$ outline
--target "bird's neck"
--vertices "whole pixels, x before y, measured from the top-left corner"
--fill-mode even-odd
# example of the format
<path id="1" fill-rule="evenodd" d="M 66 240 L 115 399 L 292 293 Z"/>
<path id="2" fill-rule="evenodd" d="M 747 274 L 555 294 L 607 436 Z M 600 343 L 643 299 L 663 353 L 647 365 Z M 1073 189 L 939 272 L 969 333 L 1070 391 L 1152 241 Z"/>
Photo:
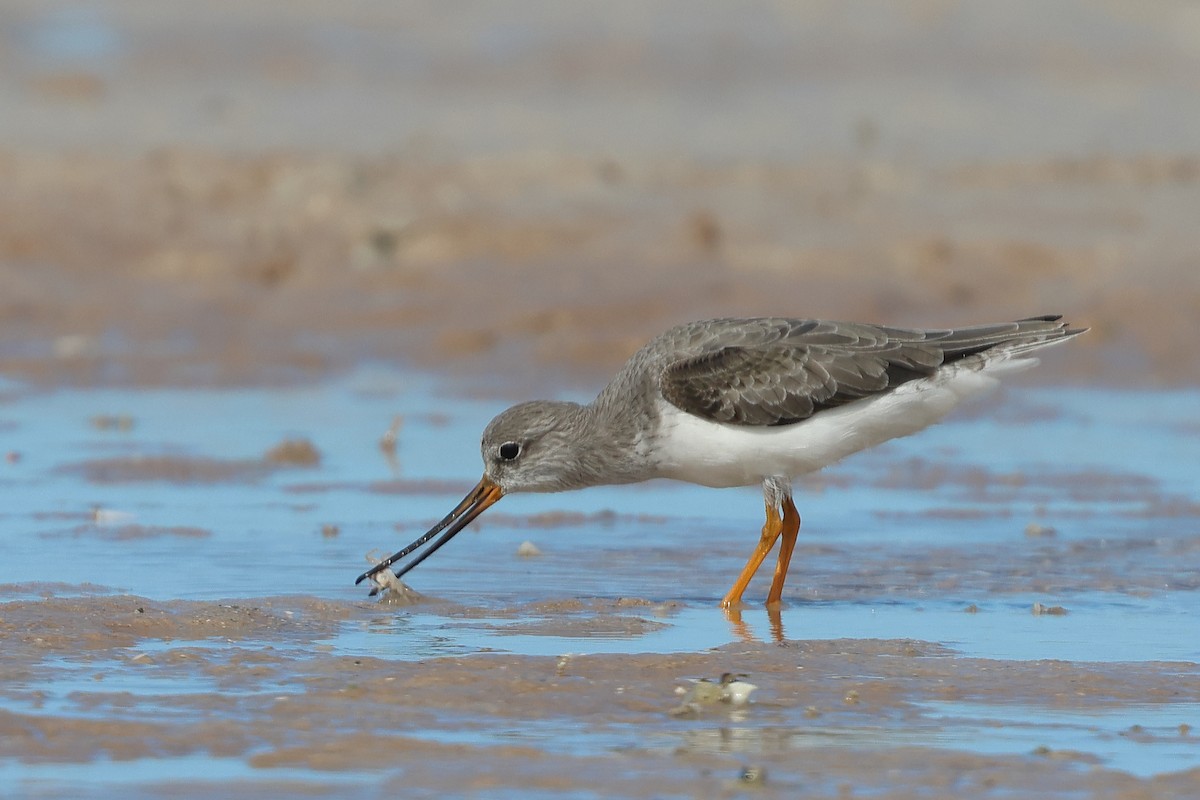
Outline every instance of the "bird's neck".
<path id="1" fill-rule="evenodd" d="M 593 485 L 634 483 L 647 479 L 645 458 L 641 458 L 637 419 L 638 412 L 627 404 L 607 404 L 603 395 L 592 403 L 578 407 L 574 424 L 581 433 L 579 440 L 582 449 L 577 458 Z"/>

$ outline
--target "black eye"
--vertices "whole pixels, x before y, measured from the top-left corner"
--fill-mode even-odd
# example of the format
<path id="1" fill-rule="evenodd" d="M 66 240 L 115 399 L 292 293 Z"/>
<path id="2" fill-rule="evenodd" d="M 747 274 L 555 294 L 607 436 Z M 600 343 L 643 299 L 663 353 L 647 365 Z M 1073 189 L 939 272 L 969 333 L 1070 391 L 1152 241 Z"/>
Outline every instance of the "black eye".
<path id="1" fill-rule="evenodd" d="M 520 455 L 521 449 L 520 444 L 513 442 L 508 442 L 501 445 L 499 449 L 499 454 L 502 459 L 508 461 L 515 460 Z"/>

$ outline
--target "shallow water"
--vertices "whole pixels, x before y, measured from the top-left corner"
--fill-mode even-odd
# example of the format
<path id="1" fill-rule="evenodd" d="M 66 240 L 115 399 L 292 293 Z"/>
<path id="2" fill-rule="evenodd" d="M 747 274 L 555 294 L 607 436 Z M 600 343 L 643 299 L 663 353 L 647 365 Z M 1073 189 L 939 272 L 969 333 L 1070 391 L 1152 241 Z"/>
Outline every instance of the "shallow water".
<path id="1" fill-rule="evenodd" d="M 2 620 L 70 596 L 113 602 L 220 601 L 216 609 L 243 610 L 292 595 L 336 603 L 335 614 L 302 606 L 282 613 L 315 626 L 306 634 L 148 634 L 106 644 L 103 636 L 29 656 L 9 654 L 14 679 L 0 698 L 0 710 L 66 720 L 254 720 L 264 704 L 306 699 L 319 675 L 350 658 L 420 668 L 450 657 L 473 669 L 502 654 L 533 658 L 531 670 L 560 657 L 722 655 L 745 642 L 826 643 L 855 652 L 855 642 L 911 641 L 952 663 L 1054 673 L 1056 660 L 1130 682 L 1109 698 L 1102 676 L 1062 708 L 1021 701 L 1021 693 L 946 700 L 904 683 L 893 712 L 828 711 L 816 721 L 769 699 L 787 684 L 764 685 L 762 702 L 719 725 L 740 744 L 721 752 L 748 760 L 800 747 L 935 748 L 990 756 L 1078 750 L 1107 768 L 1147 777 L 1200 766 L 1200 744 L 1181 725 L 1200 725 L 1199 700 L 1189 688 L 1163 694 L 1171 675 L 1195 676 L 1200 658 L 1200 498 L 1198 392 L 1014 388 L 924 433 L 856 457 L 799 486 L 796 499 L 805 520 L 781 618 L 773 620 L 757 605 L 765 586 L 756 581 L 740 619 L 725 617 L 715 606 L 755 541 L 762 504 L 756 489 L 718 491 L 669 483 L 507 499 L 408 578 L 427 600 L 411 607 L 379 605 L 353 584 L 368 551 L 386 554 L 408 542 L 457 502 L 478 476 L 477 433 L 502 404 L 453 396 L 428 378 L 368 370 L 322 385 L 291 389 L 34 391 L 10 382 L 0 388 L 0 483 L 7 502 L 0 518 Z M 122 792 L 192 777 L 263 786 L 298 780 L 327 793 L 389 780 L 386 763 L 366 771 L 251 763 L 254 752 L 275 752 L 261 742 L 240 755 L 171 753 L 119 761 L 88 757 L 64 770 L 21 755 L 0 760 L 0 783 L 34 794 L 98 786 Z M 664 718 L 657 726 L 563 714 L 521 720 L 447 709 L 434 702 L 405 734 L 444 747 L 521 746 L 583 759 L 622 753 L 703 752 L 710 729 Z M 321 456 L 316 467 L 269 464 L 263 454 L 287 438 L 309 440 Z M 826 680 L 870 680 L 879 660 L 830 671 Z M 394 458 L 378 442 L 397 414 L 403 418 Z M 515 555 L 524 540 L 536 543 L 540 557 Z M 1059 613 L 1032 614 L 1036 602 Z M 52 617 L 54 631 L 73 622 Z"/>
<path id="2" fill-rule="evenodd" d="M 1189 736 L 1180 734 L 1180 725 L 1200 719 L 1200 704 L 1125 707 L 1118 710 L 1074 712 L 1061 710 L 1049 713 L 1043 708 L 1015 705 L 999 707 L 987 704 L 946 703 L 929 705 L 927 716 L 936 729 L 927 740 L 954 747 L 966 737 L 982 753 L 1029 753 L 1053 739 L 1056 747 L 1095 755 L 1098 761 L 1114 768 L 1137 774 L 1147 774 L 1195 768 L 1197 759 L 1197 742 Z"/>
<path id="3" fill-rule="evenodd" d="M 407 542 L 448 510 L 479 477 L 478 433 L 502 404 L 443 396 L 427 378 L 363 372 L 345 380 L 308 388 L 163 391 L 96 390 L 35 393 L 0 384 L 0 446 L 12 457 L 0 467 L 0 483 L 7 495 L 0 583 L 49 582 L 90 585 L 158 598 L 210 599 L 300 593 L 352 598 L 363 594 L 351 584 L 370 549 L 385 554 Z M 803 522 L 799 552 L 812 558 L 794 566 L 789 588 L 811 585 L 815 600 L 835 581 L 814 580 L 811 569 L 893 557 L 911 561 L 963 546 L 1030 552 L 1090 542 L 1126 549 L 1147 571 L 1164 568 L 1163 580 L 1117 592 L 1170 587 L 1178 566 L 1163 549 L 1198 533 L 1200 429 L 1195 421 L 1196 391 L 1158 392 L 1016 389 L 918 435 L 863 453 L 796 486 Z M 713 490 L 669 481 L 629 487 L 603 487 L 562 495 L 509 497 L 410 577 L 416 589 L 449 601 L 494 604 L 580 596 L 641 596 L 702 604 L 718 597 L 755 542 L 762 505 L 757 489 Z M 288 437 L 309 440 L 322 456 L 317 467 L 269 466 L 262 454 Z M 403 418 L 394 462 L 381 451 L 378 441 L 396 414 Z M 528 538 L 544 552 L 539 558 L 517 558 L 515 549 Z M 927 597 L 930 587 L 897 585 L 877 600 L 895 592 Z M 106 417 L 129 420 L 129 430 L 104 428 Z M 1025 535 L 1030 524 L 1053 529 L 1049 537 Z M 337 525 L 337 535 L 322 536 L 322 525 Z"/>
<path id="4" fill-rule="evenodd" d="M 988 659 L 1111 662 L 1161 661 L 1200 662 L 1200 619 L 1193 604 L 1117 598 L 1104 594 L 1074 596 L 1066 616 L 1036 616 L 1031 613 L 1034 597 L 1019 597 L 980 607 L 979 613 L 964 613 L 962 604 L 946 602 L 829 603 L 796 605 L 784 617 L 787 638 L 814 640 L 911 638 L 939 642 L 965 656 Z M 365 622 L 349 626 L 324 643 L 349 655 L 413 659 L 466 654 L 483 650 L 547 656 L 566 653 L 685 652 L 717 647 L 737 638 L 740 631 L 722 622 L 709 606 L 689 605 L 665 618 L 650 613 L 644 619 L 663 626 L 644 632 L 620 628 L 588 630 L 584 635 L 548 635 L 522 631 L 529 621 L 472 616 L 470 620 L 448 621 L 446 615 L 411 612 L 387 623 Z M 766 612 L 744 612 L 744 629 L 764 641 L 772 636 Z M 403 637 L 404 650 L 396 651 L 396 636 Z M 1118 638 L 1110 635 L 1114 628 L 1123 632 Z"/>

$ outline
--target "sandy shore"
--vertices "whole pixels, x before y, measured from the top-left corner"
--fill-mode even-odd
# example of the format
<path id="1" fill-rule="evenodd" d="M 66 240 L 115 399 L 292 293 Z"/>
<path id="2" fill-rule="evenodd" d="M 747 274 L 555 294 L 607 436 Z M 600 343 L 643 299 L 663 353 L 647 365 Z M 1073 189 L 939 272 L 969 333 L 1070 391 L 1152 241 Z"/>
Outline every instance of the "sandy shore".
<path id="1" fill-rule="evenodd" d="M 102 11 L 23 1 L 9 4 L 0 19 L 7 55 L 0 93 L 0 371 L 50 382 L 168 383 L 257 382 L 320 375 L 370 358 L 562 382 L 570 373 L 594 383 L 646 338 L 677 321 L 714 315 L 781 314 L 937 326 L 1058 312 L 1096 329 L 1045 377 L 1179 385 L 1200 379 L 1200 361 L 1190 346 L 1200 297 L 1196 208 L 1200 206 L 1200 115 L 1194 102 L 1200 55 L 1186 32 L 1198 25 L 1187 4 L 1169 4 L 1135 19 L 1118 7 L 1024 5 L 999 10 L 912 3 L 880 15 L 813 4 L 694 14 L 687 4 L 621 5 L 586 12 L 530 2 L 526 19 L 474 4 L 452 19 L 416 5 L 170 4 L 108 3 Z"/>
<path id="2" fill-rule="evenodd" d="M 574 375 L 596 384 L 649 336 L 677 322 L 705 316 L 778 313 L 933 327 L 1058 312 L 1095 330 L 1066 356 L 1053 355 L 1044 379 L 1178 385 L 1200 379 L 1200 361 L 1188 345 L 1200 300 L 1200 273 L 1191 256 L 1200 246 L 1189 212 L 1200 205 L 1200 159 L 1098 157 L 1071 162 L 921 168 L 863 161 L 784 167 L 761 162 L 715 167 L 557 157 L 489 159 L 468 164 L 434 164 L 399 157 L 229 156 L 174 150 L 135 158 L 0 152 L 0 282 L 0 368 L 7 374 L 49 382 L 173 384 L 257 382 L 318 376 L 370 360 L 564 382 Z M 1043 203 L 1076 217 L 1064 226 Z"/>

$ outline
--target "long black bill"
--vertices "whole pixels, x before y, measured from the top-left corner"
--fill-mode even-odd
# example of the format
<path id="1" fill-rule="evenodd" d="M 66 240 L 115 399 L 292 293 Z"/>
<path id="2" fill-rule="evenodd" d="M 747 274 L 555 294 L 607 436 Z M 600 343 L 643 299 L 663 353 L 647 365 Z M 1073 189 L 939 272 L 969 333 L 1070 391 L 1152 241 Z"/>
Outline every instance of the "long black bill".
<path id="1" fill-rule="evenodd" d="M 393 571 L 398 578 L 417 566 L 445 544 L 490 506 L 497 502 L 503 495 L 502 488 L 485 476 L 469 494 L 445 517 L 431 529 L 409 545 L 367 571 L 357 578 L 356 585 L 382 571 L 415 551 L 441 533 L 433 544 L 400 569 Z"/>

